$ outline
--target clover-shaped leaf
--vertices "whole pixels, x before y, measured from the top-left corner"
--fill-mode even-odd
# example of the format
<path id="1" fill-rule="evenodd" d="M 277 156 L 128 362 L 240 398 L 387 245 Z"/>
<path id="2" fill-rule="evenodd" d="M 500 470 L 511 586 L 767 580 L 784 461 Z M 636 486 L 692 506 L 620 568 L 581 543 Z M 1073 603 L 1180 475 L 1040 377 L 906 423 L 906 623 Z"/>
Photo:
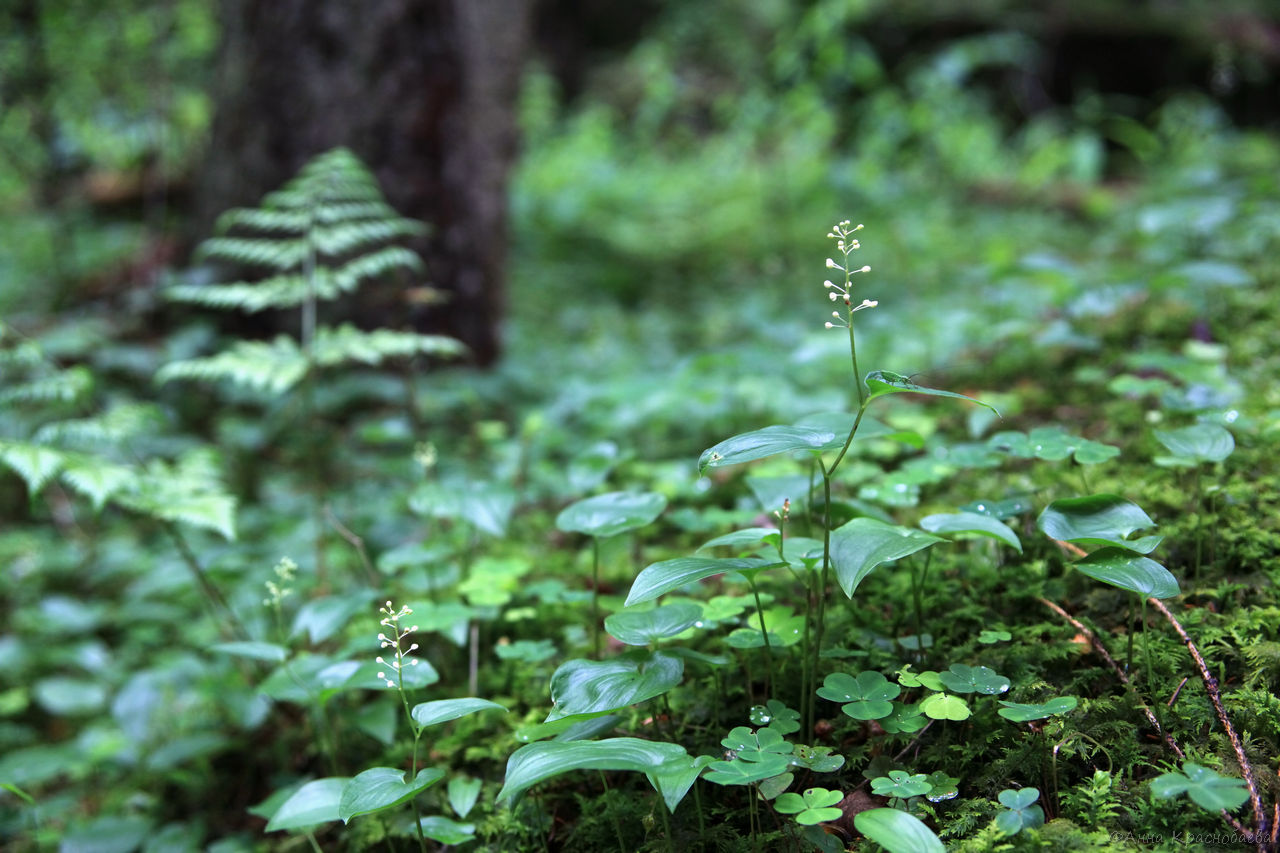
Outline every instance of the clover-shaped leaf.
<path id="1" fill-rule="evenodd" d="M 773 728 L 762 728 L 754 731 L 747 726 L 734 727 L 726 738 L 722 739 L 721 743 L 725 748 L 734 752 L 740 760 L 758 761 L 767 755 L 789 755 L 795 746 L 783 739 L 783 735 Z"/>
<path id="2" fill-rule="evenodd" d="M 998 801 L 1008 809 L 998 814 L 995 820 L 998 829 L 1006 835 L 1012 836 L 1024 829 L 1040 827 L 1044 824 L 1045 817 L 1042 807 L 1034 804 L 1041 794 L 1036 788 L 1024 788 L 1019 790 L 1005 789 L 998 794 Z"/>
<path id="3" fill-rule="evenodd" d="M 920 710 L 931 719 L 959 721 L 966 719 L 971 715 L 971 711 L 963 699 L 946 693 L 934 693 L 920 702 Z"/>
<path id="4" fill-rule="evenodd" d="M 892 700 L 900 694 L 901 686 L 890 683 L 880 672 L 866 671 L 858 674 L 856 678 L 844 673 L 831 673 L 824 680 L 824 686 L 815 691 L 820 697 L 836 702 L 845 702 L 841 710 L 853 719 L 862 720 L 874 720 L 889 716 L 893 712 Z"/>
<path id="5" fill-rule="evenodd" d="M 821 773 L 833 772 L 841 768 L 845 762 L 844 756 L 837 754 L 832 754 L 833 748 L 821 746 L 813 747 L 803 745 L 796 745 L 790 761 L 791 765 L 795 767 L 802 767 L 811 771 Z"/>
<path id="6" fill-rule="evenodd" d="M 932 787 L 926 774 L 916 774 L 912 775 L 900 770 L 892 770 L 884 777 L 879 777 L 871 780 L 872 790 L 877 795 L 904 799 L 929 793 Z"/>
<path id="7" fill-rule="evenodd" d="M 800 726 L 799 720 L 800 716 L 799 712 L 774 699 L 769 699 L 766 704 L 753 706 L 750 710 L 750 721 L 756 726 L 766 726 L 776 730 L 783 735 L 792 733 L 799 730 Z"/>
<path id="8" fill-rule="evenodd" d="M 709 771 L 703 778 L 712 783 L 723 785 L 748 785 L 758 783 L 786 772 L 788 767 L 787 756 L 772 754 L 764 755 L 758 760 L 745 760 L 741 759 L 714 761 L 708 764 Z"/>
<path id="9" fill-rule="evenodd" d="M 760 796 L 766 800 L 773 800 L 787 790 L 794 781 L 795 775 L 791 772 L 785 772 L 761 781 L 757 787 Z"/>
<path id="10" fill-rule="evenodd" d="M 994 695 L 1006 692 L 1011 686 L 1011 681 L 985 666 L 972 667 L 961 664 L 952 664 L 947 671 L 939 673 L 939 679 L 946 688 L 955 693 L 980 693 L 988 695 Z"/>
<path id="11" fill-rule="evenodd" d="M 1077 707 L 1078 701 L 1076 697 L 1066 696 L 1051 699 L 1039 704 L 1021 704 L 1001 700 L 999 704 L 1006 706 L 998 710 L 999 715 L 1014 722 L 1028 722 L 1068 713 Z"/>
<path id="12" fill-rule="evenodd" d="M 988 439 L 988 447 L 1021 458 L 1037 458 L 1049 461 L 1059 461 L 1073 456 L 1076 462 L 1083 465 L 1090 465 L 1106 461 L 1120 454 L 1119 448 L 1068 434 L 1057 426 L 1035 428 L 1029 434 L 1013 431 L 1000 432 Z"/>
<path id="13" fill-rule="evenodd" d="M 902 686 L 908 688 L 923 687 L 940 693 L 945 689 L 936 671 L 928 670 L 917 673 L 911 671 L 911 667 L 909 663 L 897 672 L 898 681 Z"/>
<path id="14" fill-rule="evenodd" d="M 1168 799 L 1185 792 L 1199 806 L 1209 811 L 1230 810 L 1237 808 L 1247 800 L 1249 795 L 1243 780 L 1220 775 L 1215 771 L 1192 762 L 1183 762 L 1182 773 L 1172 772 L 1163 774 L 1150 782 L 1152 794 L 1160 799 Z"/>
<path id="15" fill-rule="evenodd" d="M 840 818 L 844 812 L 835 806 L 844 798 L 841 792 L 818 787 L 806 789 L 802 794 L 785 793 L 778 797 L 774 805 L 777 811 L 784 814 L 794 814 L 797 822 L 803 825 L 811 825 Z"/>
<path id="16" fill-rule="evenodd" d="M 960 780 L 955 777 L 951 777 L 941 771 L 935 771 L 924 780 L 931 785 L 931 789 L 925 796 L 929 802 L 941 802 L 955 798 L 958 794 L 958 784 Z"/>
<path id="17" fill-rule="evenodd" d="M 893 712 L 888 716 L 878 720 L 879 725 L 888 733 L 914 733 L 924 728 L 928 721 L 922 713 L 919 704 L 908 704 L 893 702 Z"/>
<path id="18" fill-rule="evenodd" d="M 984 644 L 994 644 L 1011 640 L 1012 635 L 1009 631 L 988 629 L 981 630 L 977 641 Z"/>

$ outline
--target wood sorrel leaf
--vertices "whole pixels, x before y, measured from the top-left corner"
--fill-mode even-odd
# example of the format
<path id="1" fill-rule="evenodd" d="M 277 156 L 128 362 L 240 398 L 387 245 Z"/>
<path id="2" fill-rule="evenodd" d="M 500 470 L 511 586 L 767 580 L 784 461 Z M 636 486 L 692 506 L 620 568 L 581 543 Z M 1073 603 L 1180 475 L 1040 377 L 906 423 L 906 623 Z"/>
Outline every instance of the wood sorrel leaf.
<path id="1" fill-rule="evenodd" d="M 1133 554 L 1126 550 L 1108 547 L 1100 550 L 1072 564 L 1074 568 L 1091 577 L 1117 587 L 1143 595 L 1162 599 L 1174 597 L 1180 594 L 1180 588 L 1177 580 L 1166 568 L 1149 558 Z"/>
<path id="2" fill-rule="evenodd" d="M 1163 774 L 1152 781 L 1150 787 L 1153 795 L 1161 799 L 1168 799 L 1186 792 L 1196 804 L 1209 811 L 1232 810 L 1243 804 L 1250 797 L 1243 780 L 1220 775 L 1216 771 L 1191 762 L 1183 762 L 1182 773 L 1171 772 Z"/>
<path id="3" fill-rule="evenodd" d="M 888 681 L 883 674 L 873 671 L 863 671 L 856 678 L 844 673 L 832 673 L 825 677 L 823 686 L 816 691 L 818 696 L 835 702 L 848 703 L 843 705 L 842 711 L 853 719 L 862 720 L 880 719 L 889 716 L 893 711 L 892 700 L 901 693 L 901 687 Z"/>
<path id="4" fill-rule="evenodd" d="M 328 822 L 340 820 L 339 805 L 343 791 L 351 777 L 331 777 L 311 781 L 303 785 L 278 807 L 266 826 L 266 832 L 298 829 Z"/>
<path id="5" fill-rule="evenodd" d="M 889 853 L 945 853 L 945 848 L 940 839 L 919 819 L 905 812 L 889 808 L 875 808 L 857 814 L 854 818 L 855 828 L 868 838 L 882 846 Z"/>
<path id="6" fill-rule="evenodd" d="M 688 584 L 719 574 L 730 572 L 743 573 L 784 566 L 784 563 L 757 558 L 720 559 L 696 557 L 687 557 L 657 562 L 647 567 L 636 577 L 624 605 L 629 606 L 651 600 Z"/>
<path id="7" fill-rule="evenodd" d="M 555 707 L 547 718 L 548 722 L 575 715 L 602 713 L 619 709 L 660 695 L 679 683 L 683 674 L 683 659 L 661 652 L 648 653 L 633 651 L 605 661 L 571 660 L 560 666 L 551 678 L 551 693 Z"/>
<path id="8" fill-rule="evenodd" d="M 939 681 L 949 690 L 955 693 L 971 693 L 975 692 L 990 695 L 995 695 L 1006 692 L 1011 686 L 1009 679 L 999 675 L 993 670 L 984 666 L 973 667 L 961 664 L 952 664 L 949 669 L 938 674 Z"/>
<path id="9" fill-rule="evenodd" d="M 1028 722 L 1068 713 L 1077 707 L 1078 701 L 1075 696 L 1055 697 L 1040 704 L 1022 704 L 1000 700 L 1000 704 L 1006 706 L 996 712 L 1001 716 L 1014 722 Z"/>
<path id="10" fill-rule="evenodd" d="M 994 538 L 1008 545 L 1021 553 L 1022 547 L 1019 538 L 1011 528 L 991 516 L 970 512 L 951 513 L 930 515 L 921 520 L 920 527 L 931 533 L 953 533 L 974 534 Z"/>
<path id="11" fill-rule="evenodd" d="M 1036 828 L 1043 825 L 1045 816 L 1042 807 L 1033 804 L 1041 795 L 1037 788 L 1024 788 L 1019 790 L 1007 789 L 998 793 L 998 801 L 1008 809 L 996 816 L 996 826 L 1006 835 L 1014 835 L 1026 828 Z"/>
<path id="12" fill-rule="evenodd" d="M 774 425 L 735 436 L 720 442 L 702 453 L 699 460 L 699 475 L 704 474 L 708 469 L 749 462 L 782 453 L 797 451 L 819 452 L 835 438 L 835 433 L 823 428 Z"/>
<path id="13" fill-rule="evenodd" d="M 612 614 L 604 620 L 605 631 L 626 645 L 645 646 L 679 634 L 694 624 L 701 618 L 703 608 L 691 602 L 665 605 L 649 611 L 625 611 Z"/>
<path id="14" fill-rule="evenodd" d="M 959 697 L 944 693 L 935 693 L 922 700 L 919 705 L 921 712 L 932 719 L 960 721 L 968 718 L 972 712 L 964 701 Z"/>
<path id="15" fill-rule="evenodd" d="M 840 586 L 847 596 L 852 597 L 859 583 L 880 564 L 900 559 L 945 540 L 922 532 L 868 518 L 856 518 L 830 533 L 831 558 Z"/>
<path id="16" fill-rule="evenodd" d="M 600 538 L 616 535 L 644 526 L 654 521 L 667 505 L 666 497 L 657 493 L 610 492 L 581 500 L 565 508 L 557 517 L 556 524 L 558 529 L 568 532 L 577 532 Z"/>
<path id="17" fill-rule="evenodd" d="M 496 710 L 507 711 L 506 707 L 490 701 L 472 697 L 431 701 L 417 704 L 412 710 L 411 715 L 416 723 L 423 728 L 459 718 L 483 710 Z"/>
<path id="18" fill-rule="evenodd" d="M 1049 461 L 1058 461 L 1073 457 L 1077 463 L 1084 465 L 1097 464 L 1116 457 L 1120 452 L 1118 447 L 1071 435 L 1060 427 L 1037 427 L 1028 433 L 1005 431 L 992 436 L 987 443 L 989 448 L 1022 458 L 1037 458 Z"/>
<path id="19" fill-rule="evenodd" d="M 929 793 L 933 786 L 928 780 L 927 774 L 917 774 L 913 775 L 901 770 L 892 770 L 887 776 L 875 778 L 871 780 L 872 791 L 877 795 L 904 799 Z"/>
<path id="20" fill-rule="evenodd" d="M 1114 494 L 1099 494 L 1089 496 L 1056 500 L 1046 507 L 1037 520 L 1037 527 L 1053 539 L 1070 542 L 1080 546 L 1111 546 L 1142 554 L 1150 553 L 1164 538 L 1157 535 L 1131 540 L 1126 538 L 1135 531 L 1154 526 L 1154 521 L 1135 503 Z"/>
<path id="21" fill-rule="evenodd" d="M 1156 438 L 1173 454 L 1173 458 L 1157 458 L 1157 463 L 1177 465 L 1192 465 L 1204 462 L 1216 463 L 1224 461 L 1235 449 L 1234 436 L 1221 425 L 1209 423 L 1200 423 L 1187 427 L 1169 431 L 1155 430 Z"/>
<path id="22" fill-rule="evenodd" d="M 973 402 L 999 414 L 995 408 L 981 401 L 962 394 L 920 386 L 910 381 L 909 377 L 883 370 L 873 370 L 866 375 L 864 382 L 869 393 L 868 399 L 873 399 L 890 394 L 899 393 L 915 393 L 933 396 L 949 397 Z"/>
<path id="23" fill-rule="evenodd" d="M 404 770 L 388 767 L 375 767 L 364 771 L 351 779 L 344 788 L 339 803 L 338 816 L 346 823 L 353 817 L 385 810 L 404 803 L 445 776 L 445 771 L 435 768 L 425 768 L 419 772 L 412 782 L 406 782 Z"/>
<path id="24" fill-rule="evenodd" d="M 835 807 L 843 798 L 841 791 L 833 791 L 823 788 L 808 788 L 802 794 L 788 793 L 781 794 L 773 805 L 779 813 L 794 815 L 797 822 L 803 825 L 812 825 L 841 818 L 843 811 Z"/>

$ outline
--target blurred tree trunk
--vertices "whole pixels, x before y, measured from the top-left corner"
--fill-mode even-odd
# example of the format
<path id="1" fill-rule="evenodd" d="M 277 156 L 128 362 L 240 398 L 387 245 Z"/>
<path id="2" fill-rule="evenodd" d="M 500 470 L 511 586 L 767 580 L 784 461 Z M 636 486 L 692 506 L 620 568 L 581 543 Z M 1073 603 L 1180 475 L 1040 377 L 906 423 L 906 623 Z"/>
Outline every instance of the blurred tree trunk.
<path id="1" fill-rule="evenodd" d="M 416 247 L 427 261 L 429 282 L 449 295 L 446 304 L 430 308 L 406 303 L 407 294 L 364 290 L 358 312 L 369 321 L 395 327 L 408 318 L 417 330 L 452 334 L 467 343 L 479 364 L 488 364 L 499 354 L 506 244 L 506 183 L 516 148 L 515 101 L 528 38 L 531 0 L 222 0 L 224 33 L 212 143 L 199 184 L 198 219 L 204 236 L 218 213 L 230 207 L 250 205 L 288 179 L 309 157 L 339 145 L 349 146 L 375 171 L 390 202 L 404 215 L 430 223 L 433 232 Z"/>

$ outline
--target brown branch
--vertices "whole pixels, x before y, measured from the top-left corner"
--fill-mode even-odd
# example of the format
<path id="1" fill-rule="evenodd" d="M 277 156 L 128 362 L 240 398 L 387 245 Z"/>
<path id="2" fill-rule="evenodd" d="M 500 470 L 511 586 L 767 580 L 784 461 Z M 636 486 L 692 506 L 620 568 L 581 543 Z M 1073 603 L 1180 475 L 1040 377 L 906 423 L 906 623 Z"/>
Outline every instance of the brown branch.
<path id="1" fill-rule="evenodd" d="M 1250 801 L 1255 819 L 1255 831 L 1253 835 L 1259 850 L 1263 850 L 1263 839 L 1267 832 L 1267 817 L 1264 811 L 1254 771 L 1246 755 L 1243 744 L 1228 716 L 1222 701 L 1218 680 L 1211 675 L 1206 662 L 1190 637 L 1170 610 L 1157 598 L 1148 599 L 1166 618 L 1173 626 L 1186 646 L 1199 671 L 1207 693 L 1220 721 L 1230 740 L 1243 774 L 1250 796 Z"/>

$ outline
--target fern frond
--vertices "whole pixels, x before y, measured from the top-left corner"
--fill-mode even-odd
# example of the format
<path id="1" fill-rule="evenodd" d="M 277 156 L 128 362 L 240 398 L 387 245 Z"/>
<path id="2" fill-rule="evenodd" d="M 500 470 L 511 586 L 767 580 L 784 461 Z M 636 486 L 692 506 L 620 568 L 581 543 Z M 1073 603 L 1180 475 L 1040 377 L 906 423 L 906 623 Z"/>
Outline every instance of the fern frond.
<path id="1" fill-rule="evenodd" d="M 268 232 L 282 232 L 294 234 L 304 233 L 312 224 L 312 216 L 304 210 L 265 208 L 238 208 L 227 211 L 218 218 L 214 228 L 219 232 L 226 232 L 236 228 Z"/>
<path id="2" fill-rule="evenodd" d="M 19 402 L 60 402 L 69 403 L 78 401 L 88 394 L 93 384 L 92 374 L 86 367 L 76 366 L 6 388 L 0 392 L 0 404 Z"/>
<path id="3" fill-rule="evenodd" d="M 350 292 L 356 289 L 363 280 L 384 276 L 392 270 L 401 269 L 418 272 L 422 270 L 424 266 L 420 257 L 413 251 L 397 246 L 388 246 L 381 249 L 357 257 L 333 271 L 334 284 L 343 292 Z"/>
<path id="4" fill-rule="evenodd" d="M 98 446 L 118 443 L 155 428 L 164 420 L 156 406 L 145 404 L 122 404 L 96 416 L 80 419 L 58 421 L 46 424 L 39 429 L 34 436 L 34 441 L 39 444 L 62 443 L 78 446 Z"/>
<path id="5" fill-rule="evenodd" d="M 227 493 L 221 481 L 216 455 L 204 448 L 186 453 L 172 464 L 154 459 L 138 479 L 134 489 L 117 494 L 116 499 L 121 505 L 156 518 L 214 531 L 230 540 L 235 538 L 234 519 L 235 499 Z"/>
<path id="6" fill-rule="evenodd" d="M 283 274 L 254 283 L 242 282 L 224 285 L 183 285 L 170 288 L 165 295 L 171 300 L 221 309 L 236 309 L 251 313 L 272 309 L 294 307 L 303 303 L 308 295 L 308 283 L 305 275 Z M 340 291 L 325 270 L 317 270 L 315 277 L 315 298 L 322 300 L 334 299 Z"/>
<path id="7" fill-rule="evenodd" d="M 29 495 L 33 497 L 61 470 L 65 462 L 65 455 L 53 449 L 23 442 L 0 440 L 0 462 L 23 478 L 26 483 Z"/>
<path id="8" fill-rule="evenodd" d="M 304 238 L 281 239 L 235 237 L 216 237 L 205 241 L 196 253 L 199 257 L 229 261 L 248 266 L 264 267 L 285 271 L 301 267 L 307 255 L 308 243 Z"/>
<path id="9" fill-rule="evenodd" d="M 235 344 L 229 349 L 210 357 L 185 360 L 167 364 L 157 372 L 156 381 L 161 384 L 180 379 L 207 381 L 225 381 L 274 394 L 284 393 L 300 381 L 307 372 L 307 359 L 296 343 L 286 336 L 279 336 L 273 342 L 242 341 Z"/>
<path id="10" fill-rule="evenodd" d="M 138 479 L 137 472 L 128 467 L 112 463 L 90 455 L 78 454 L 67 458 L 59 479 L 76 492 L 90 500 L 95 511 L 100 511 L 107 501 L 121 492 L 136 486 Z"/>
<path id="11" fill-rule="evenodd" d="M 326 226 L 319 226 L 311 231 L 317 250 L 327 256 L 340 256 L 399 238 L 419 235 L 425 230 L 424 226 L 412 220 L 399 218 L 391 220 L 366 220 L 348 221 Z"/>
<path id="12" fill-rule="evenodd" d="M 313 355 L 317 364 L 327 367 L 350 362 L 377 365 L 390 358 L 401 358 L 419 354 L 449 357 L 460 355 L 465 349 L 458 341 L 448 337 L 387 330 L 360 331 L 347 323 L 335 329 L 320 329 L 314 343 Z"/>

